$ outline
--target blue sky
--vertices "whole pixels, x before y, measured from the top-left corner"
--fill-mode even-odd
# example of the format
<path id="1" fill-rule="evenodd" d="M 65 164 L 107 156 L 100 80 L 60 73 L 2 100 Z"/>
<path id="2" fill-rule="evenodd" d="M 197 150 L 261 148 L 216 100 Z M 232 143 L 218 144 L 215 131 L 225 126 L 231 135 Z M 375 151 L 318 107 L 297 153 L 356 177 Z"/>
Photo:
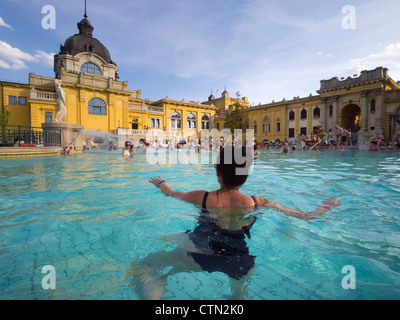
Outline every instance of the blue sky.
<path id="1" fill-rule="evenodd" d="M 168 96 L 173 100 L 206 101 L 212 90 L 216 97 L 220 96 L 225 86 L 232 97 L 238 92 L 256 105 L 300 96 L 305 97 L 319 89 L 320 80 L 335 77 L 346 77 L 361 73 L 361 63 L 364 70 L 383 66 L 389 68 L 389 75 L 396 81 L 400 80 L 400 44 L 399 27 L 400 5 L 398 0 L 337 0 L 333 1 L 299 0 L 282 1 L 268 0 L 131 0 L 127 1 L 87 0 L 88 18 L 94 27 L 94 34 L 109 50 L 113 61 L 118 64 L 120 80 L 127 80 L 131 90 L 142 90 L 142 98 L 158 100 Z M 77 24 L 83 17 L 84 0 L 0 0 L 0 79 L 27 83 L 29 72 L 54 77 L 52 54 L 59 52 L 60 45 L 70 36 L 78 32 Z M 42 8 L 46 5 L 53 5 L 56 10 L 56 30 L 46 30 L 42 28 Z M 344 29 L 341 22 L 347 15 L 342 13 L 342 8 L 347 5 L 354 6 L 356 15 L 356 29 Z"/>

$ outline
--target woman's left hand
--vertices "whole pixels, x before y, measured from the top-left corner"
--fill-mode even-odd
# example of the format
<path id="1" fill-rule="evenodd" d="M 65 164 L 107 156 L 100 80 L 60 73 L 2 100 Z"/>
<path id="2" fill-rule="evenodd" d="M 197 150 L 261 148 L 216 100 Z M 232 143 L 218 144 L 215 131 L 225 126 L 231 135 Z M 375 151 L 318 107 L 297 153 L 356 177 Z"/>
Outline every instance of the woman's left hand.
<path id="1" fill-rule="evenodd" d="M 329 208 L 329 210 L 333 208 L 335 208 L 341 205 L 342 204 L 340 200 L 336 198 L 331 198 L 329 199 L 323 200 L 323 205 Z"/>

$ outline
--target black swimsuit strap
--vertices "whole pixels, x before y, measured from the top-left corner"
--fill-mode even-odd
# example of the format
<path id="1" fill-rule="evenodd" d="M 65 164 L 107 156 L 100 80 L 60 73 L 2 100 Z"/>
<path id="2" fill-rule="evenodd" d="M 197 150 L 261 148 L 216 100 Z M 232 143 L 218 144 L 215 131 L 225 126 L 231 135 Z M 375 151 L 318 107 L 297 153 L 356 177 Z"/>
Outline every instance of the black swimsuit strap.
<path id="1" fill-rule="evenodd" d="M 251 196 L 254 202 L 255 206 L 256 209 L 257 207 L 258 206 L 256 201 L 255 196 Z"/>
<path id="2" fill-rule="evenodd" d="M 209 192 L 206 192 L 204 195 L 202 205 L 202 211 L 204 211 L 202 212 L 207 211 L 206 203 L 208 195 L 209 195 Z"/>

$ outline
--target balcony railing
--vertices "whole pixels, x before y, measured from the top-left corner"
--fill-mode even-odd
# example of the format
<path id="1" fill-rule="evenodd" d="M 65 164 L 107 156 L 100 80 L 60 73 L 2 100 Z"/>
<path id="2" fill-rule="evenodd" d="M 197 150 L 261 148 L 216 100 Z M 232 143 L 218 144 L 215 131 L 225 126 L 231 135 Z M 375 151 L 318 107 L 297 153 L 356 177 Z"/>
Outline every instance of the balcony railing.
<path id="1" fill-rule="evenodd" d="M 33 100 L 39 100 L 52 102 L 56 102 L 57 98 L 58 98 L 57 93 L 47 92 L 42 91 L 38 91 L 34 89 L 31 89 L 30 92 L 30 99 Z"/>
<path id="2" fill-rule="evenodd" d="M 50 146 L 61 146 L 61 130 L 42 130 L 42 128 L 35 127 L 19 126 L 0 125 L 0 147 L 11 147 L 15 146 L 19 147 L 24 146 L 35 146 L 39 145 Z"/>
<path id="3" fill-rule="evenodd" d="M 148 105 L 143 103 L 144 104 L 136 104 L 132 103 L 128 105 L 129 109 L 130 110 L 143 111 L 147 112 L 163 114 L 164 112 L 164 108 L 162 107 L 157 107 Z"/>

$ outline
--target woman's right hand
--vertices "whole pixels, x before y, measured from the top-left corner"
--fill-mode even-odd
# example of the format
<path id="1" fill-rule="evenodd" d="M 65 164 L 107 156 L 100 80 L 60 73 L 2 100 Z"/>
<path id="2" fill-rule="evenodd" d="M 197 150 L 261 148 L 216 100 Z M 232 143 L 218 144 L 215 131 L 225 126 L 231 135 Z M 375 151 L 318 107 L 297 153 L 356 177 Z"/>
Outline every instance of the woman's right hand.
<path id="1" fill-rule="evenodd" d="M 153 184 L 157 187 L 159 187 L 160 182 L 164 180 L 165 179 L 162 179 L 159 175 L 158 177 L 152 178 L 148 181 Z M 167 181 L 166 179 L 165 181 Z"/>

